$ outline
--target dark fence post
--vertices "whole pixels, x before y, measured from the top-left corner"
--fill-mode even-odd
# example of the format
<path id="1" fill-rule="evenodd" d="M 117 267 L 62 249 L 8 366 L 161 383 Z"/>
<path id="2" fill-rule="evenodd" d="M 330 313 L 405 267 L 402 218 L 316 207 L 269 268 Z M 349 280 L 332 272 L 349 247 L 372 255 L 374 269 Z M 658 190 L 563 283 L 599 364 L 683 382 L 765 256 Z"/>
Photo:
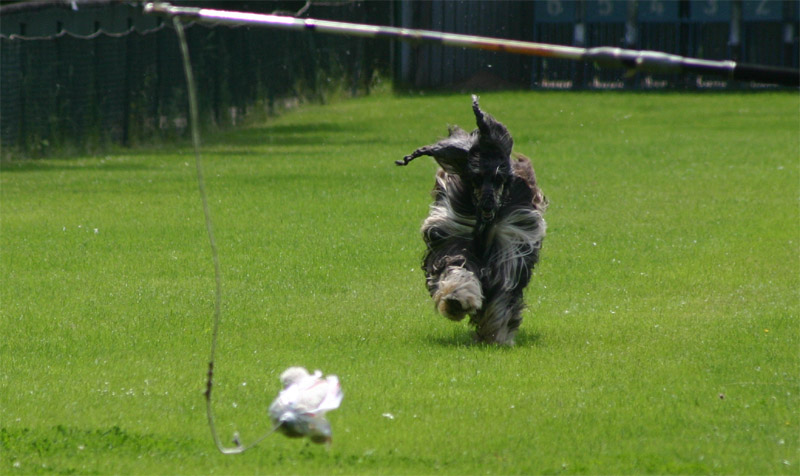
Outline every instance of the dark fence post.
<path id="1" fill-rule="evenodd" d="M 742 43 L 743 49 L 742 62 L 757 63 L 769 65 L 782 65 L 783 57 L 782 47 L 784 42 L 782 36 L 783 4 L 782 0 L 742 0 L 742 14 L 741 18 L 743 27 Z"/>
<path id="2" fill-rule="evenodd" d="M 783 36 L 784 58 L 783 67 L 799 68 L 800 64 L 799 36 L 800 32 L 800 2 L 796 1 L 786 1 L 784 4 L 784 15 Z"/>
<path id="3" fill-rule="evenodd" d="M 586 47 L 609 46 L 630 47 L 630 36 L 626 30 L 629 16 L 629 2 L 625 1 L 601 0 L 584 0 L 584 16 L 586 27 Z M 585 64 L 587 87 L 601 89 L 622 89 L 625 85 L 622 72 L 613 70 L 596 70 L 593 64 Z"/>
<path id="4" fill-rule="evenodd" d="M 732 2 L 728 0 L 691 0 L 689 4 L 688 27 L 688 36 L 687 55 L 697 58 L 715 60 L 722 60 L 731 58 L 731 42 Z M 707 78 L 700 76 L 691 77 L 690 87 L 705 88 L 713 87 L 718 88 L 727 86 L 727 81 L 716 78 Z"/>
<path id="5" fill-rule="evenodd" d="M 637 35 L 639 49 L 660 51 L 675 54 L 681 54 L 681 28 L 680 5 L 679 0 L 649 0 L 638 2 L 637 21 Z M 662 75 L 648 74 L 637 78 L 637 85 L 641 88 L 656 88 L 661 89 L 671 87 L 680 79 L 678 75 Z"/>
<path id="6" fill-rule="evenodd" d="M 0 116 L 0 144 L 4 146 L 11 144 L 19 144 L 22 138 L 20 127 L 22 123 L 23 96 L 21 92 L 21 67 L 21 44 L 17 42 L 1 41 L 0 46 L 0 57 L 4 61 L 0 71 Z"/>
<path id="7" fill-rule="evenodd" d="M 577 27 L 578 14 L 578 2 L 566 0 L 549 0 L 534 2 L 533 41 L 545 43 L 553 43 L 561 45 L 569 45 L 582 46 L 583 33 L 575 34 L 576 28 L 583 28 L 582 24 Z M 531 80 L 531 88 L 571 88 L 582 85 L 580 78 L 576 78 L 576 69 L 582 72 L 582 68 L 576 68 L 575 62 L 560 59 L 533 57 L 531 61 L 532 65 Z"/>

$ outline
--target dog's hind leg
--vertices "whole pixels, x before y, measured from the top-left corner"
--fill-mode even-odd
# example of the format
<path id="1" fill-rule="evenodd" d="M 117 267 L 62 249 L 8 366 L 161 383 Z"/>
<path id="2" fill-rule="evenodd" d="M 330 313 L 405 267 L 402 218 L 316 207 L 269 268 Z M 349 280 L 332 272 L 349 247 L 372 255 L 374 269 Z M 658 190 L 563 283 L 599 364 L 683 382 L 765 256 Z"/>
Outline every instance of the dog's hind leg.
<path id="1" fill-rule="evenodd" d="M 514 346 L 514 337 L 522 319 L 521 315 L 524 305 L 521 299 L 511 293 L 502 292 L 491 298 L 484 308 L 472 321 L 476 328 L 476 341 L 510 346 Z"/>
<path id="2" fill-rule="evenodd" d="M 515 342 L 514 341 L 515 336 L 521 324 L 522 320 L 521 314 L 521 310 L 511 317 L 507 324 L 506 329 L 506 345 L 513 346 Z"/>

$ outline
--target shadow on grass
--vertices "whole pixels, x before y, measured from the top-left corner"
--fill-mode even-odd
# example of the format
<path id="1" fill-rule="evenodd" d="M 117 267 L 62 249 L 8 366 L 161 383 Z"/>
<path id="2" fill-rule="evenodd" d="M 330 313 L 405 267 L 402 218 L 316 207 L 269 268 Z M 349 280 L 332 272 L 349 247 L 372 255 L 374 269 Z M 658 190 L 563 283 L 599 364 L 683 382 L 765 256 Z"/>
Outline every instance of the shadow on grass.
<path id="1" fill-rule="evenodd" d="M 133 171 L 151 169 L 146 164 L 122 162 L 103 162 L 92 160 L 90 163 L 80 162 L 68 159 L 21 159 L 21 160 L 0 161 L 0 169 L 3 172 L 13 173 L 59 171 L 94 170 L 121 171 Z"/>
<path id="2" fill-rule="evenodd" d="M 208 139 L 208 145 L 217 146 L 228 144 L 236 144 L 236 146 L 306 146 L 315 144 L 334 145 L 375 144 L 378 140 L 377 134 L 364 133 L 374 124 L 362 121 L 350 121 L 345 123 L 319 121 L 303 124 L 273 124 L 245 127 L 213 135 Z"/>
<path id="3" fill-rule="evenodd" d="M 56 464 L 57 458 L 72 455 L 76 449 L 85 450 L 88 454 L 106 452 L 112 450 L 122 453 L 136 454 L 144 450 L 151 455 L 163 454 L 168 455 L 178 452 L 189 453 L 196 451 L 197 443 L 190 439 L 178 439 L 166 438 L 153 434 L 141 434 L 123 429 L 118 426 L 99 429 L 83 429 L 71 426 L 58 425 L 50 428 L 35 428 L 37 429 L 6 427 L 0 428 L 0 441 L 10 461 L 23 460 L 28 463 L 32 455 L 37 455 L 41 458 L 48 458 L 51 464 Z M 63 467 L 62 474 L 72 474 L 79 472 L 70 467 Z"/>
<path id="4" fill-rule="evenodd" d="M 542 335 L 536 332 L 528 332 L 524 330 L 520 330 L 515 337 L 515 343 L 514 347 L 502 346 L 474 341 L 474 331 L 462 330 L 454 331 L 451 336 L 429 336 L 428 341 L 433 344 L 444 347 L 469 347 L 493 349 L 512 349 L 522 347 L 533 347 L 541 345 Z"/>

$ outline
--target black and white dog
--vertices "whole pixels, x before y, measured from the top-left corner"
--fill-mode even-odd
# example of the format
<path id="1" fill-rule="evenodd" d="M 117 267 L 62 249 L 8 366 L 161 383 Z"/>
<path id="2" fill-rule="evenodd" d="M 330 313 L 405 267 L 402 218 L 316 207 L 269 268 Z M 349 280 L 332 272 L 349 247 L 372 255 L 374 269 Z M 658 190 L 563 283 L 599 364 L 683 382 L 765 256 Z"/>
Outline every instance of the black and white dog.
<path id="1" fill-rule="evenodd" d="M 447 318 L 458 321 L 469 315 L 479 341 L 513 346 L 515 334 L 522 320 L 523 292 L 530 280 L 533 267 L 538 261 L 546 226 L 542 216 L 548 202 L 537 185 L 534 171 L 529 159 L 519 155 L 512 156 L 513 139 L 504 125 L 480 109 L 477 97 L 473 96 L 473 108 L 478 128 L 468 133 L 456 126 L 449 129 L 449 137 L 436 143 L 422 147 L 396 163 L 404 166 L 415 158 L 425 155 L 433 157 L 440 165 L 432 193 L 434 201 L 421 229 L 427 249 L 422 262 L 428 289 L 439 312 Z"/>

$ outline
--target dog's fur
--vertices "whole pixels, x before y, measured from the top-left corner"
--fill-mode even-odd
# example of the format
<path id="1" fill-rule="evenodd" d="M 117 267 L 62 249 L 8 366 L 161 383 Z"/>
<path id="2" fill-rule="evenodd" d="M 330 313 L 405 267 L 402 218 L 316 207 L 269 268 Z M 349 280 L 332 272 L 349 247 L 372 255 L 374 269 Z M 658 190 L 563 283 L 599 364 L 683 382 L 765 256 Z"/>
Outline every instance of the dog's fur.
<path id="1" fill-rule="evenodd" d="M 480 109 L 477 97 L 473 95 L 473 108 L 478 128 L 468 133 L 456 126 L 449 129 L 449 137 L 436 143 L 419 148 L 396 164 L 406 165 L 415 158 L 424 155 L 431 156 L 440 164 L 432 194 L 434 201 L 421 229 L 427 249 L 422 262 L 428 289 L 439 312 L 447 318 L 458 321 L 469 315 L 478 341 L 511 345 L 522 319 L 523 291 L 530 280 L 533 267 L 538 261 L 546 226 L 542 215 L 548 203 L 538 186 L 530 159 L 520 155 L 512 156 L 513 140 L 505 126 Z"/>

